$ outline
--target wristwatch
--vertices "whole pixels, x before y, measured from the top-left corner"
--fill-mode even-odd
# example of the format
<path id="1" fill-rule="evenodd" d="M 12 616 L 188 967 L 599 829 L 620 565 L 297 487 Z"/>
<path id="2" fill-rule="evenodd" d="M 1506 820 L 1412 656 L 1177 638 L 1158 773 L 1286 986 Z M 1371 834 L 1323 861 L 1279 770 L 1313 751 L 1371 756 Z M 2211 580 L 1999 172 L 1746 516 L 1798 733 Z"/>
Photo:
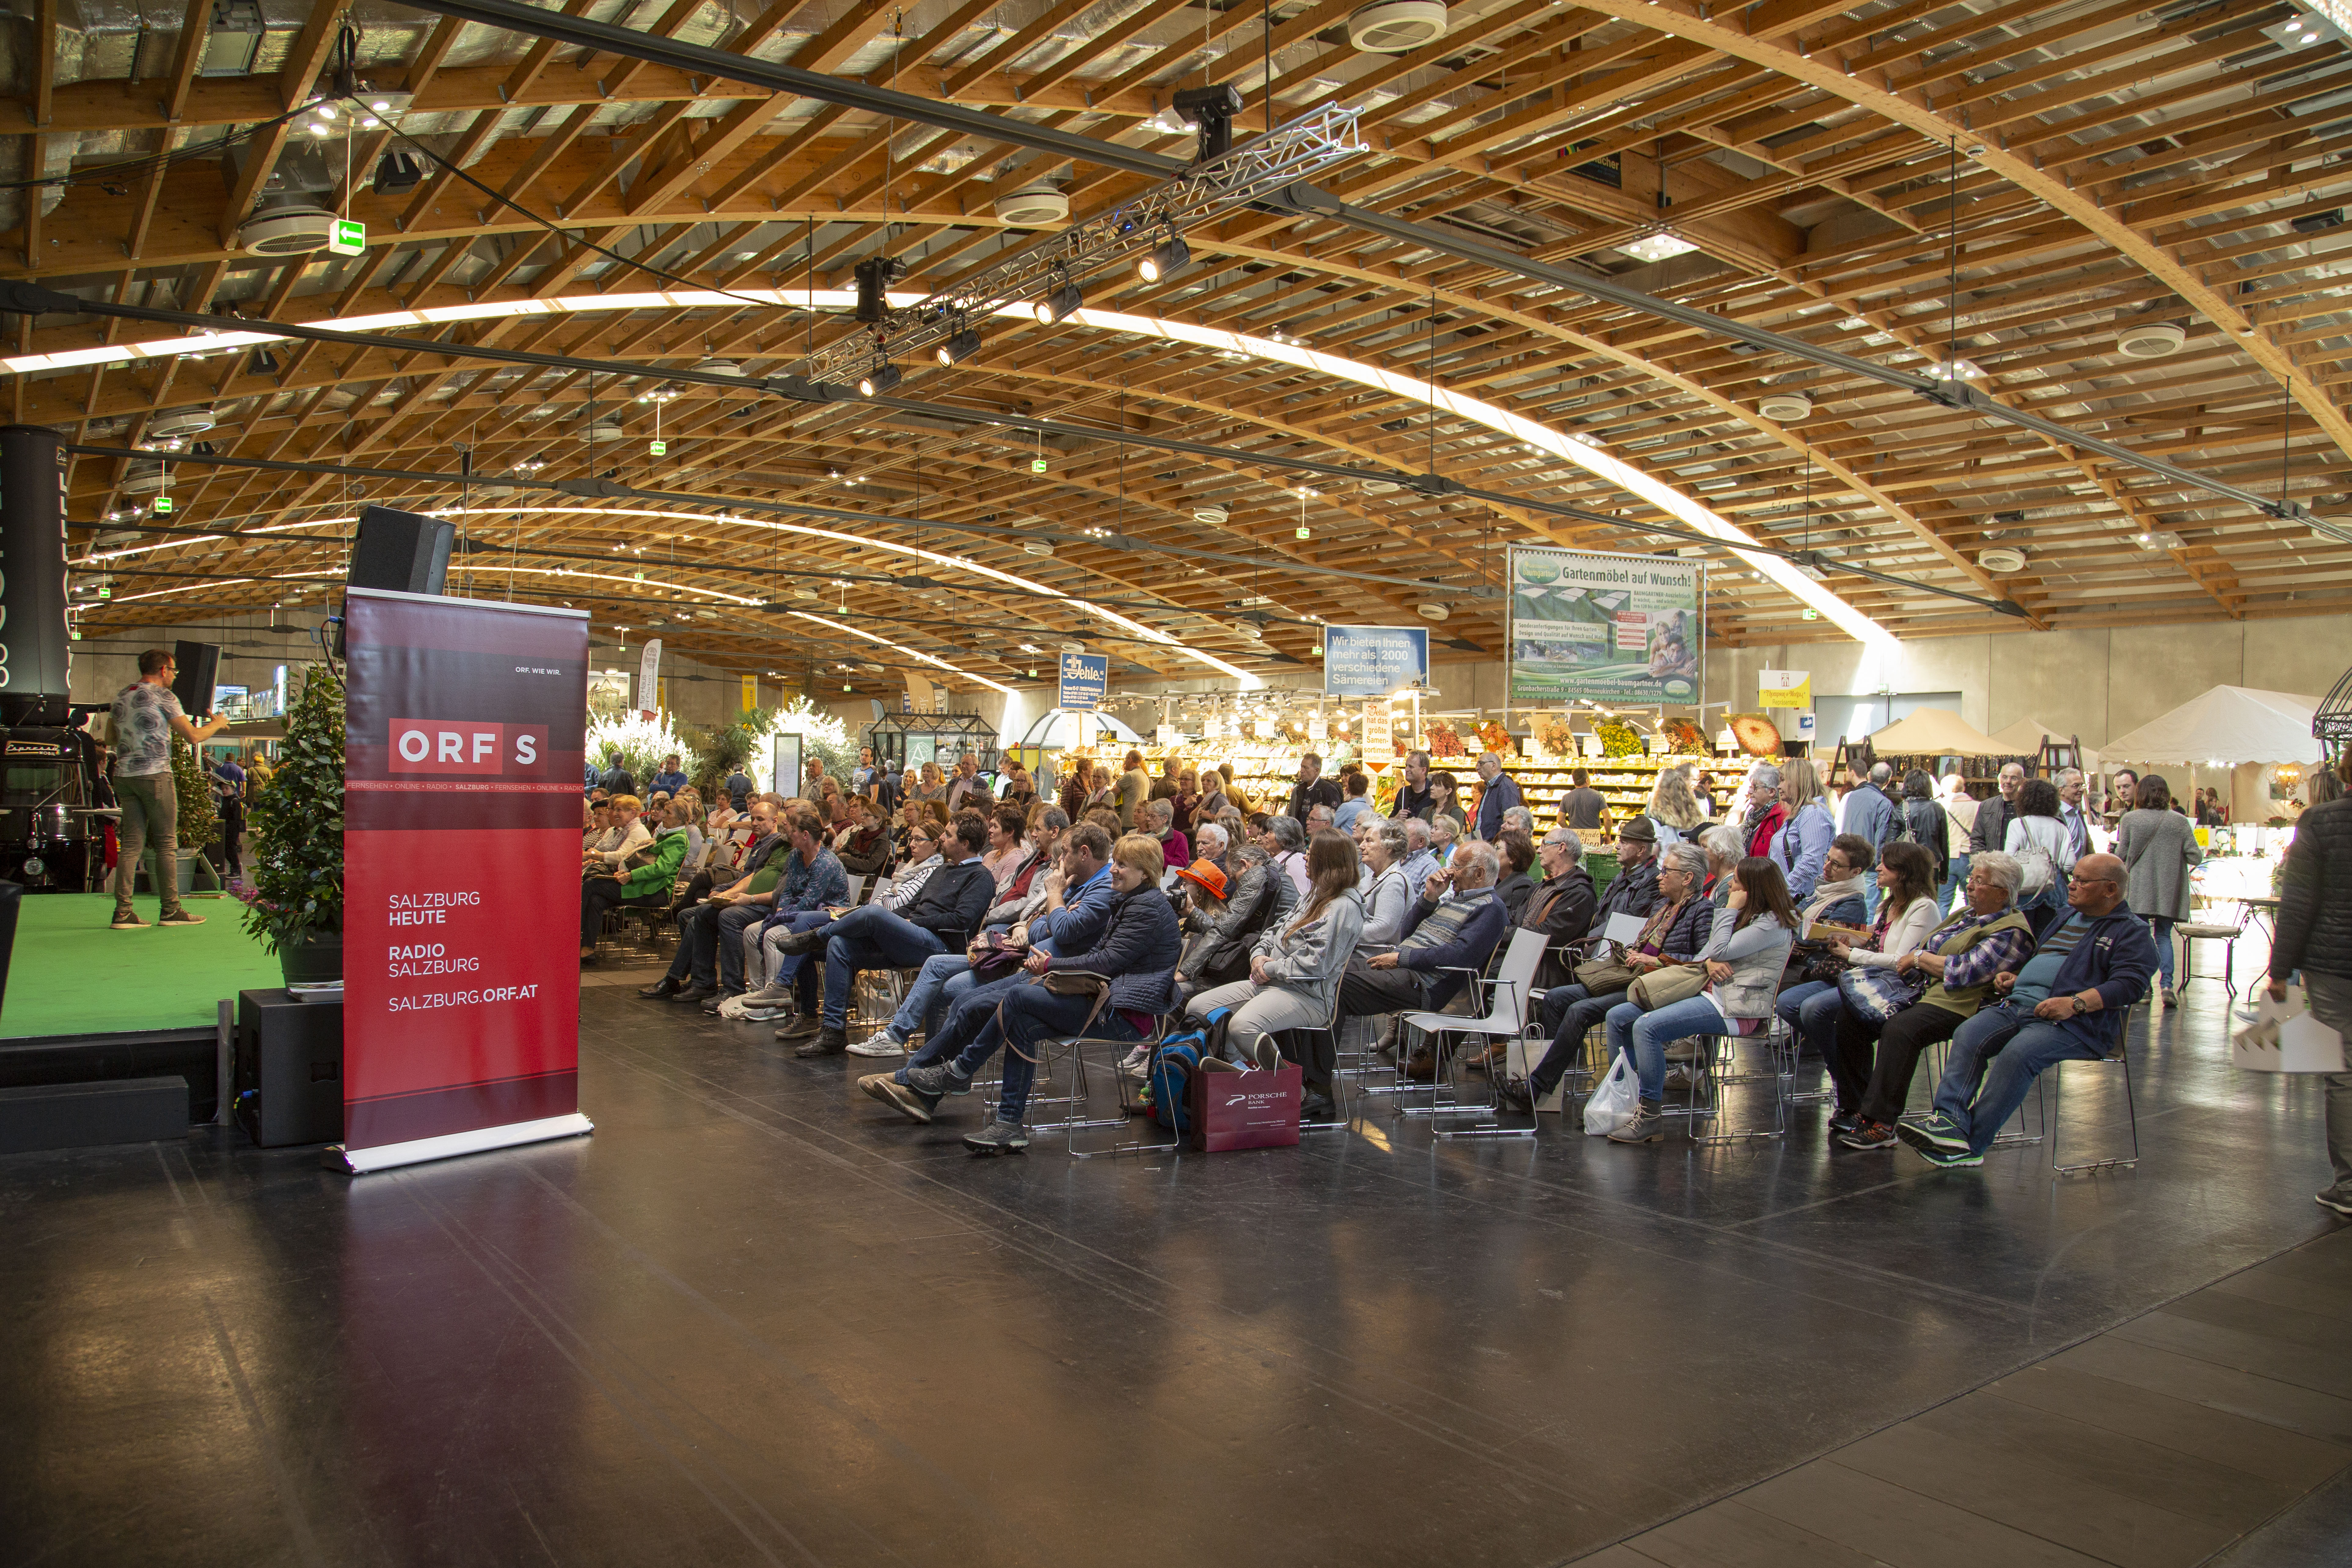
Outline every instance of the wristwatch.
<path id="1" fill-rule="evenodd" d="M 2087 1010 L 2081 995 L 2077 994 L 2070 997 L 2073 1016 L 2080 1016 Z"/>

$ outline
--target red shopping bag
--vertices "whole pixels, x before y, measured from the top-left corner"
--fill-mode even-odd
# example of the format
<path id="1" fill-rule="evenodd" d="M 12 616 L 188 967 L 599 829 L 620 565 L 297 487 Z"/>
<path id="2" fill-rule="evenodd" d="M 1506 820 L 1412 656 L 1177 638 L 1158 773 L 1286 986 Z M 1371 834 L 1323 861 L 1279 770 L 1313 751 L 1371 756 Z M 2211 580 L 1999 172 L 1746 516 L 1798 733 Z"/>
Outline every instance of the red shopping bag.
<path id="1" fill-rule="evenodd" d="M 1273 1071 L 1247 1069 L 1216 1058 L 1204 1058 L 1191 1079 L 1191 1148 L 1203 1152 L 1297 1145 L 1300 1141 L 1300 1107 L 1303 1085 L 1301 1068 L 1291 1063 Z"/>

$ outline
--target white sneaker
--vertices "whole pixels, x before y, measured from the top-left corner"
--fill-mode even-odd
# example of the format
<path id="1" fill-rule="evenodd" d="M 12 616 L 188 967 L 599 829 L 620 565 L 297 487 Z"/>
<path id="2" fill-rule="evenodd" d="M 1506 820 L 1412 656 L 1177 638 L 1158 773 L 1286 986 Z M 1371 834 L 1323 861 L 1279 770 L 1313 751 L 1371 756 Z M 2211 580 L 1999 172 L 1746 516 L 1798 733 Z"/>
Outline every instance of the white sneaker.
<path id="1" fill-rule="evenodd" d="M 846 1048 L 849 1054 L 871 1058 L 892 1058 L 906 1055 L 906 1044 L 897 1039 L 886 1027 L 877 1031 L 866 1039 L 850 1044 Z"/>

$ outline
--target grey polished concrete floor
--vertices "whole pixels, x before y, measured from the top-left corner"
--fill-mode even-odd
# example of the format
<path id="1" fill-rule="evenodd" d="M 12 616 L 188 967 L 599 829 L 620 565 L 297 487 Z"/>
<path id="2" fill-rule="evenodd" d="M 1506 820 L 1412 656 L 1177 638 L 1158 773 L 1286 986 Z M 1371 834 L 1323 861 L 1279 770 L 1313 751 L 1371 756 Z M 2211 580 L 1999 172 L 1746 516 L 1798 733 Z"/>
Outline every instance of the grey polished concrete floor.
<path id="1" fill-rule="evenodd" d="M 2041 1146 L 1997 1152 L 1980 1172 L 1934 1172 L 1909 1154 L 1830 1154 L 1810 1107 L 1784 1143 L 1616 1149 L 1547 1118 L 1539 1141 L 1439 1146 L 1384 1113 L 1292 1151 L 1072 1162 L 1053 1148 L 979 1163 L 960 1149 L 976 1099 L 917 1129 L 849 1087 L 861 1064 L 796 1062 L 760 1029 L 636 998 L 603 972 L 585 989 L 581 1095 L 595 1137 L 352 1181 L 236 1136 L 0 1160 L 0 1563 L 1421 1563 L 1951 1562 L 2299 1563 L 2295 1531 L 2340 1547 L 2344 1487 L 2320 1450 L 2296 1450 L 2293 1484 L 2240 1487 L 2189 1531 L 2061 1526 L 2071 1507 L 2121 1509 L 2092 1477 L 1997 1458 L 2027 1411 L 2138 1380 L 2068 1358 L 2158 1354 L 2178 1393 L 2241 1352 L 2182 1298 L 2328 1234 L 2316 1085 L 2231 1073 L 2219 986 L 2142 1024 L 2134 1049 L 2143 1163 L 2135 1170 L 2053 1180 Z M 2295 1309 L 2323 1323 L 2292 1343 L 2328 1378 L 2347 1367 L 2342 1305 L 2321 1279 Z M 2120 1129 L 2119 1086 L 2094 1068 L 2065 1091 L 2068 1142 Z M 1756 1504 L 1808 1485 L 1817 1511 L 1860 1518 L 1843 1536 Z M 1819 1493 L 1817 1461 L 1856 1478 Z"/>

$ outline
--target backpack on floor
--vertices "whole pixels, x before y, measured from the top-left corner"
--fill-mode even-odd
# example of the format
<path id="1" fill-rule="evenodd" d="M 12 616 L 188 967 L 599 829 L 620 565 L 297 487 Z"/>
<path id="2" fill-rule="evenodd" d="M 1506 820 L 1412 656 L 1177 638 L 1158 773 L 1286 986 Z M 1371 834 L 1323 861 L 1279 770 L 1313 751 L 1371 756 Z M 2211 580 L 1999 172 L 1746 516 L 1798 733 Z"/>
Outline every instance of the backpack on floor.
<path id="1" fill-rule="evenodd" d="M 1190 1133 L 1190 1083 L 1197 1070 L 1205 1042 L 1205 1033 L 1197 1030 L 1173 1037 L 1163 1043 L 1154 1054 L 1148 1081 L 1152 1119 L 1161 1126 L 1180 1133 Z"/>

